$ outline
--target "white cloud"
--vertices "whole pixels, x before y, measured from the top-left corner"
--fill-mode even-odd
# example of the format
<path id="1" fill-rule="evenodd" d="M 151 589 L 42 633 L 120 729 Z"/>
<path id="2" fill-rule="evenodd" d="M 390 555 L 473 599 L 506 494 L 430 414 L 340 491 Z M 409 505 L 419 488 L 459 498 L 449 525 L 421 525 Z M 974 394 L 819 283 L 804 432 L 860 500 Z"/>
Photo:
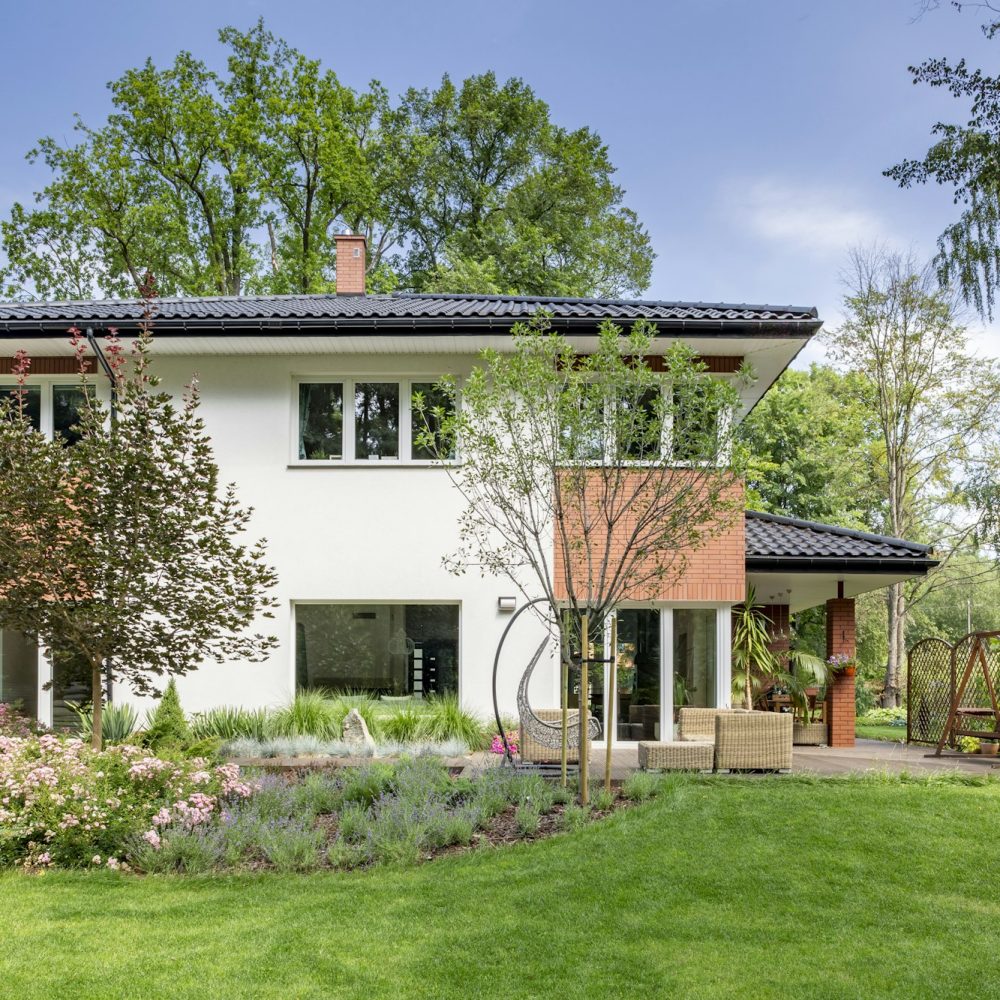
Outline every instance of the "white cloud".
<path id="1" fill-rule="evenodd" d="M 868 208 L 849 190 L 835 186 L 792 183 L 777 176 L 726 182 L 723 192 L 724 209 L 731 220 L 755 237 L 826 259 L 843 260 L 845 252 L 852 245 L 879 242 L 895 243 L 886 221 L 876 212 Z"/>

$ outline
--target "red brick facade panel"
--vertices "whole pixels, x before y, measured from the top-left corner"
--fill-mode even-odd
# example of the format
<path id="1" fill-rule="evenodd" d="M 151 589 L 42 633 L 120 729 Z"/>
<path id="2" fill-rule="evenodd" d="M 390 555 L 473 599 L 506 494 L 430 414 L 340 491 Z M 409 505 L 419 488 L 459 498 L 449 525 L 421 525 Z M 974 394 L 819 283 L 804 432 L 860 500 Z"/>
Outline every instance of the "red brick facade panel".
<path id="1" fill-rule="evenodd" d="M 725 491 L 725 512 L 716 520 L 707 521 L 698 535 L 698 542 L 679 549 L 666 574 L 660 579 L 650 581 L 639 590 L 628 594 L 627 599 L 639 601 L 699 601 L 719 603 L 738 603 L 745 598 L 745 537 L 742 483 L 736 483 Z M 624 516 L 616 525 L 616 533 L 612 540 L 611 560 L 620 561 L 635 522 Z M 556 543 L 554 555 L 554 578 L 557 596 L 566 598 L 567 590 L 562 545 Z M 573 581 L 586 581 L 586 554 L 578 549 L 574 554 Z M 603 559 L 605 552 L 604 547 L 592 540 L 590 556 L 595 561 Z M 674 470 L 673 474 L 682 476 L 691 474 L 684 470 Z M 595 485 L 600 481 L 595 473 Z"/>

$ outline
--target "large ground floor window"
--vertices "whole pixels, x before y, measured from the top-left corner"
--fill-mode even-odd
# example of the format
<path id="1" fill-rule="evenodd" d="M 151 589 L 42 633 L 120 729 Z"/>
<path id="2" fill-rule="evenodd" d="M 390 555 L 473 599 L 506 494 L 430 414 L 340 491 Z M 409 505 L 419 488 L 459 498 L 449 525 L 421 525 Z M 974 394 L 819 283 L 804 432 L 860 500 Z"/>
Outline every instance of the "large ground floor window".
<path id="1" fill-rule="evenodd" d="M 428 695 L 458 692 L 459 608 L 456 604 L 333 604 L 297 604 L 296 609 L 296 663 L 297 683 L 299 687 L 359 691 L 392 695 Z"/>
<path id="2" fill-rule="evenodd" d="M 38 716 L 38 647 L 21 633 L 11 630 L 0 630 L 0 702 L 14 705 L 23 713 L 33 718 Z"/>

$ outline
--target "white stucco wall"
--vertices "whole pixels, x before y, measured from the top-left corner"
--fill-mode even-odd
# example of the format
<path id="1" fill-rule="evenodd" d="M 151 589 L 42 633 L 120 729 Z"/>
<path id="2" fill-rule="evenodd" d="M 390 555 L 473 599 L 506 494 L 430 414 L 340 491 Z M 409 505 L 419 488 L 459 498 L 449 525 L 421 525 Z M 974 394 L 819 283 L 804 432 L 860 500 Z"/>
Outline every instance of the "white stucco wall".
<path id="1" fill-rule="evenodd" d="M 485 715 L 492 712 L 490 677 L 496 643 L 511 615 L 497 611 L 497 597 L 516 593 L 508 580 L 482 577 L 474 571 L 456 577 L 442 566 L 442 557 L 457 549 L 456 519 L 462 502 L 445 471 L 437 467 L 400 465 L 387 461 L 340 467 L 295 465 L 292 449 L 293 423 L 297 416 L 295 377 L 365 374 L 390 379 L 467 372 L 471 358 L 439 355 L 342 355 L 158 357 L 154 366 L 168 391 L 179 393 L 194 371 L 198 372 L 202 396 L 201 412 L 210 433 L 224 481 L 236 481 L 241 500 L 255 508 L 251 532 L 268 540 L 269 560 L 278 572 L 276 619 L 261 624 L 280 638 L 280 645 L 265 663 L 209 663 L 177 682 L 183 705 L 191 712 L 217 705 L 274 706 L 288 701 L 295 687 L 294 602 L 460 603 L 460 697 L 465 705 Z M 519 674 L 539 643 L 542 629 L 527 613 L 520 619 L 505 649 L 500 688 L 503 709 L 512 713 Z M 540 706 L 558 704 L 557 672 L 540 663 L 532 689 L 532 700 Z"/>

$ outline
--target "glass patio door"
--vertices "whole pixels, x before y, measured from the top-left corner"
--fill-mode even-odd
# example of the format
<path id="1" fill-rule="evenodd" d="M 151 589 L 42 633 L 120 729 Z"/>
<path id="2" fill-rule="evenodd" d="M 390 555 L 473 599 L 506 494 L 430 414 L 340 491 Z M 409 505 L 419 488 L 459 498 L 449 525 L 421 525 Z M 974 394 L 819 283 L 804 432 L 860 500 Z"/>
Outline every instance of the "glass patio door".
<path id="1" fill-rule="evenodd" d="M 718 673 L 718 613 L 715 608 L 679 609 L 672 610 L 672 698 L 674 721 L 680 707 L 715 707 L 717 703 Z"/>
<path id="2" fill-rule="evenodd" d="M 617 742 L 629 742 L 661 739 L 662 674 L 661 610 L 645 608 L 625 608 L 618 611 L 618 640 L 613 738 Z"/>

